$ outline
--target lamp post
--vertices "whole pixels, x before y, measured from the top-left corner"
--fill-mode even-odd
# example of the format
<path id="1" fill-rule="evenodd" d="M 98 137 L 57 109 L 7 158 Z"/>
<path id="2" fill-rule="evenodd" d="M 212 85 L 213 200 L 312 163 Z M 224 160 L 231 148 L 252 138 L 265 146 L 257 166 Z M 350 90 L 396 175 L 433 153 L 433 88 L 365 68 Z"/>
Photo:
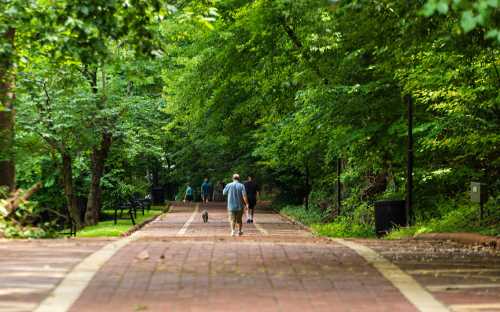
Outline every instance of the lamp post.
<path id="1" fill-rule="evenodd" d="M 406 95 L 405 97 L 407 105 L 408 132 L 407 153 L 407 184 L 406 189 L 407 193 L 406 200 L 406 221 L 408 227 L 411 224 L 410 219 L 413 215 L 412 208 L 413 186 L 413 158 L 414 154 L 413 149 L 413 103 L 411 95 Z"/>

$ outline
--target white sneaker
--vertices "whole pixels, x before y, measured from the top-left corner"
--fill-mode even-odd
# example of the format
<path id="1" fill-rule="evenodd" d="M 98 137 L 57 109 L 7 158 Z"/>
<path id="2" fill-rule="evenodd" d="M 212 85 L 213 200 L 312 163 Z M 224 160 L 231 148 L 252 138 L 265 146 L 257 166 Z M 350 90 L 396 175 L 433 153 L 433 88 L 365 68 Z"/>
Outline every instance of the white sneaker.
<path id="1" fill-rule="evenodd" d="M 235 236 L 236 234 L 234 230 L 231 231 L 231 236 Z"/>

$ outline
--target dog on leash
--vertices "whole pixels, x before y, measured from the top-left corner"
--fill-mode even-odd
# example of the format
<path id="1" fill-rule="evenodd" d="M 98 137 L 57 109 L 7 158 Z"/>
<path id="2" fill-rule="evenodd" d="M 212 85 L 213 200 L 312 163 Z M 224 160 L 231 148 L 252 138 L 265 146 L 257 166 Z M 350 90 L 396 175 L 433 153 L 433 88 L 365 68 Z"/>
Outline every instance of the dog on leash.
<path id="1" fill-rule="evenodd" d="M 204 223 L 207 223 L 208 221 L 208 211 L 209 210 L 205 209 L 202 214 L 202 218 Z"/>

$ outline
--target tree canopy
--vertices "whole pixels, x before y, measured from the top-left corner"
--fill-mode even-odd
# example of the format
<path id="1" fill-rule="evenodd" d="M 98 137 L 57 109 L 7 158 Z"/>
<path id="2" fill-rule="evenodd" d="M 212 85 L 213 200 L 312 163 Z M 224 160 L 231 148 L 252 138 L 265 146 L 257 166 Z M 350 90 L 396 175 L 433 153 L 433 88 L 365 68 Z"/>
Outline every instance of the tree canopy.
<path id="1" fill-rule="evenodd" d="M 54 212 L 68 210 L 80 226 L 97 223 L 101 212 L 134 193 L 144 194 L 161 185 L 171 198 L 188 183 L 199 184 L 206 175 L 213 181 L 227 179 L 233 171 L 256 176 L 278 200 L 324 207 L 330 221 L 339 214 L 352 216 L 356 210 L 382 198 L 403 198 L 405 190 L 407 126 L 405 96 L 410 95 L 414 103 L 416 218 L 439 217 L 439 205 L 464 200 L 471 180 L 487 182 L 494 197 L 500 187 L 500 29 L 499 2 L 495 0 L 438 0 L 416 1 L 373 0 L 285 0 L 133 1 L 68 1 L 4 0 L 0 15 L 0 80 L 2 146 L 1 168 L 11 168 L 16 160 L 17 185 L 24 188 L 42 180 L 43 188 L 33 197 L 42 212 L 37 220 L 52 221 Z M 344 208 L 336 207 L 337 178 L 341 179 Z M 13 176 L 3 169 L 0 184 L 12 187 Z M 342 167 L 338 177 L 337 161 Z"/>

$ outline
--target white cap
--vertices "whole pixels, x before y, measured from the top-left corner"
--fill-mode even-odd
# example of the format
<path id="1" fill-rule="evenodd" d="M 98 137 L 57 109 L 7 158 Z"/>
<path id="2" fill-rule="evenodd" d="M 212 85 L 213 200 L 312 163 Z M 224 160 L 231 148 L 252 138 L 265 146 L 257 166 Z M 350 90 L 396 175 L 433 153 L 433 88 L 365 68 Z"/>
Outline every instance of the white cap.
<path id="1" fill-rule="evenodd" d="M 233 179 L 234 180 L 240 180 L 240 178 L 239 174 L 235 173 L 235 175 L 234 173 L 232 177 Z"/>

